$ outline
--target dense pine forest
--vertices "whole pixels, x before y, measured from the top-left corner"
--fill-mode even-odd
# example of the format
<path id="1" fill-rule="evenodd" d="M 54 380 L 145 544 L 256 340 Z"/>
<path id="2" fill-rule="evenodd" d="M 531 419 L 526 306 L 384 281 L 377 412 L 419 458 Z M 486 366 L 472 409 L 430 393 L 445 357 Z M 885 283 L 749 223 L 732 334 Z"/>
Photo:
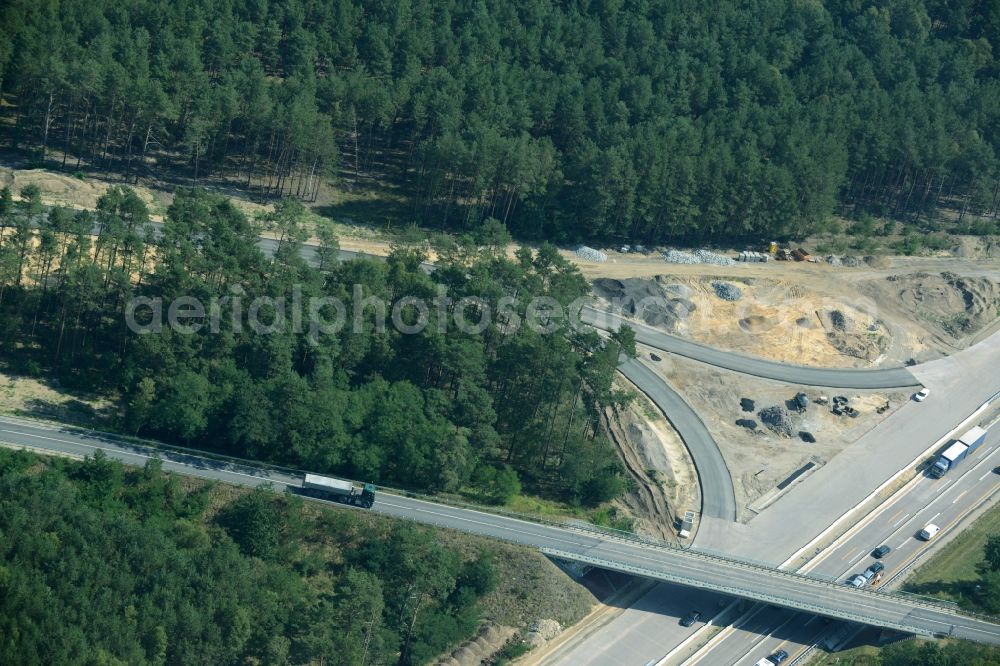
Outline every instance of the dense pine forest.
<path id="1" fill-rule="evenodd" d="M 423 664 L 477 632 L 481 615 L 479 600 L 497 585 L 493 554 L 480 546 L 467 555 L 441 544 L 434 531 L 349 511 L 308 509 L 298 498 L 257 490 L 233 496 L 232 489 L 188 482 L 163 473 L 155 459 L 143 469 L 130 469 L 99 456 L 81 463 L 0 449 L 0 662 L 7 664 L 72 664 L 132 665 L 251 664 Z"/>
<path id="2" fill-rule="evenodd" d="M 237 184 L 263 198 L 286 196 L 314 199 L 325 181 L 340 187 L 388 191 L 405 202 L 403 224 L 415 220 L 434 227 L 473 230 L 488 218 L 499 219 L 517 236 L 560 241 L 579 239 L 692 240 L 756 236 L 784 237 L 818 231 L 831 214 L 875 214 L 931 225 L 940 214 L 997 216 L 1000 181 L 1000 7 L 971 0 L 862 0 L 677 3 L 637 0 L 591 2 L 416 0 L 11 0 L 0 11 L 0 82 L 5 139 L 10 146 L 71 171 L 85 167 L 131 183 L 143 178 Z"/>
<path id="3" fill-rule="evenodd" d="M 567 305 L 590 291 L 586 280 L 550 245 L 522 250 L 511 260 L 498 251 L 509 239 L 498 224 L 486 225 L 496 233 L 438 247 L 437 271 L 426 273 L 421 251 L 400 246 L 385 260 L 336 261 L 337 240 L 323 227 L 314 262 L 303 259 L 304 207 L 288 198 L 262 219 L 249 220 L 226 199 L 199 189 L 180 189 L 160 226 L 151 226 L 145 204 L 128 187 L 116 186 L 100 199 L 96 211 L 44 210 L 37 189 L 29 186 L 17 195 L 0 189 L 0 359 L 16 373 L 52 379 L 112 397 L 120 408 L 112 425 L 121 431 L 248 458 L 430 492 L 465 492 L 478 501 L 504 503 L 528 484 L 532 493 L 591 506 L 621 494 L 625 483 L 615 451 L 599 430 L 601 410 L 624 399 L 611 385 L 620 351 L 635 347 L 626 340 L 605 344 L 593 329 L 577 330 L 568 318 L 551 319 L 545 329 L 526 325 L 534 298 Z M 171 305 L 183 298 L 198 299 L 204 308 L 196 331 L 169 326 Z M 162 299 L 162 331 L 141 334 L 127 322 L 152 323 L 152 306 L 129 310 L 136 298 Z M 399 307 L 399 327 L 389 313 L 409 298 L 424 299 L 429 309 L 423 330 L 416 306 Z M 279 240 L 267 255 L 258 245 L 258 236 L 268 230 Z M 336 299 L 347 311 L 340 327 L 334 307 L 319 299 Z M 248 317 L 255 301 L 261 303 L 255 328 Z M 458 326 L 456 312 L 467 322 L 484 326 Z M 313 319 L 308 304 L 322 304 Z M 209 309 L 218 306 L 215 326 Z"/>

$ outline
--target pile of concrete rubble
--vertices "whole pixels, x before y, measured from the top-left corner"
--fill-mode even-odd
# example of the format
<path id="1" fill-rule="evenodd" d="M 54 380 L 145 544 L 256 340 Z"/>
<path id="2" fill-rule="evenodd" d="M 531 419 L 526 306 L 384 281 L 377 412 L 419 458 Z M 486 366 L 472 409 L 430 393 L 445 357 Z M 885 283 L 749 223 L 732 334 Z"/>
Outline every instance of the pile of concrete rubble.
<path id="1" fill-rule="evenodd" d="M 701 249 L 690 252 L 672 249 L 663 252 L 663 258 L 667 263 L 686 264 L 735 265 L 736 262 L 731 258 Z"/>
<path id="2" fill-rule="evenodd" d="M 602 263 L 607 261 L 609 257 L 605 253 L 590 247 L 581 245 L 575 249 L 575 253 L 581 258 L 588 261 L 598 262 Z"/>

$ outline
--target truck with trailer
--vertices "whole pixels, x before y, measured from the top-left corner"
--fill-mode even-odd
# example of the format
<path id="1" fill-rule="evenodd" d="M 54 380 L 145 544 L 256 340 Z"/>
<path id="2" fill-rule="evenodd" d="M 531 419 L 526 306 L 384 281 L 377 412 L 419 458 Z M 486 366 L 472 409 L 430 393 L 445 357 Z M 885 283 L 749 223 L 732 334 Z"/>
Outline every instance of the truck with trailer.
<path id="1" fill-rule="evenodd" d="M 930 468 L 928 473 L 935 478 L 942 477 L 982 444 L 988 432 L 979 426 L 975 426 L 962 435 L 943 452 L 938 457 Z"/>
<path id="2" fill-rule="evenodd" d="M 311 474 L 307 473 L 304 478 L 301 493 L 321 499 L 326 499 L 364 508 L 371 508 L 375 499 L 375 488 L 373 484 L 366 484 L 359 486 L 351 481 Z"/>

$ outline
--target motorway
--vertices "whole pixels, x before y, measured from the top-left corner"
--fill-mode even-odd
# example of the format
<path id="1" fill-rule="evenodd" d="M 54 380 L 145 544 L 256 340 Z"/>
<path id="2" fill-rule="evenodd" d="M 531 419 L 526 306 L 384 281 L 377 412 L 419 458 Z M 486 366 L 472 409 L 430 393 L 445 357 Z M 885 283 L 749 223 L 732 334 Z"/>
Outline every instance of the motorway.
<path id="1" fill-rule="evenodd" d="M 809 575 L 843 581 L 866 568 L 875 561 L 870 552 L 884 543 L 893 549 L 881 559 L 885 566 L 882 585 L 897 585 L 903 574 L 916 564 L 922 562 L 926 553 L 956 530 L 961 520 L 977 507 L 992 500 L 1000 489 L 1000 476 L 992 471 L 1000 462 L 1000 425 L 991 430 L 985 443 L 957 468 L 940 480 L 920 475 L 858 524 L 847 537 L 808 563 Z M 758 659 L 782 648 L 794 656 L 831 629 L 822 623 L 810 623 L 812 631 L 802 632 L 802 624 L 810 616 L 783 609 L 770 609 L 765 629 L 753 633 L 745 624 L 731 631 L 709 651 L 688 659 L 681 655 L 667 662 L 670 666 L 720 663 L 750 666 Z M 943 530 L 932 543 L 919 540 L 916 534 L 928 523 L 938 524 Z"/>
<path id="2" fill-rule="evenodd" d="M 931 395 L 924 403 L 908 402 L 804 481 L 791 487 L 768 509 L 745 525 L 704 517 L 693 542 L 697 549 L 729 553 L 741 558 L 797 568 L 823 544 L 817 541 L 823 532 L 841 523 L 841 530 L 851 525 L 842 519 L 864 503 L 868 496 L 918 459 L 1000 390 L 1000 377 L 995 370 L 1000 364 L 1000 335 L 993 335 L 980 343 L 951 356 L 911 368 L 921 384 L 931 388 Z M 602 666 L 622 663 L 639 665 L 658 660 L 690 635 L 677 628 L 677 615 L 669 605 L 661 608 L 658 616 L 656 604 L 647 603 L 641 636 L 617 626 L 597 629 L 578 650 L 560 652 L 552 663 Z M 598 658 L 595 645 L 623 643 L 627 640 L 630 646 L 602 651 Z M 975 495 L 970 491 L 955 504 L 957 508 L 967 507 Z M 618 655 L 641 655 L 643 659 L 632 661 L 615 660 Z M 702 662 L 712 666 L 728 662 L 713 657 Z M 647 595 L 650 599 L 665 596 L 655 590 Z M 763 646 L 772 648 L 778 641 L 768 639 Z M 749 650 L 749 637 L 738 646 Z M 804 545 L 810 548 L 798 554 Z M 833 576 L 827 569 L 819 571 Z"/>
<path id="3" fill-rule="evenodd" d="M 703 627 L 703 622 L 730 603 L 732 599 L 716 592 L 661 582 L 635 602 L 592 632 L 581 632 L 538 662 L 547 666 L 639 666 L 656 660 L 655 655 L 663 655 L 667 648 L 690 638 Z M 682 627 L 678 620 L 693 609 L 702 612 L 702 619 L 691 627 Z"/>
<path id="4" fill-rule="evenodd" d="M 908 401 L 871 430 L 831 459 L 802 483 L 793 486 L 763 512 L 744 526 L 705 517 L 694 540 L 699 549 L 724 552 L 740 558 L 779 566 L 795 556 L 794 568 L 803 563 L 800 548 L 820 538 L 825 530 L 864 502 L 869 495 L 926 453 L 928 449 L 944 439 L 963 420 L 978 410 L 1000 390 L 1000 375 L 994 370 L 1000 366 L 1000 335 L 994 335 L 979 344 L 945 358 L 914 366 L 912 370 L 922 385 L 930 388 L 930 396 L 923 402 Z"/>
<path id="5" fill-rule="evenodd" d="M 602 330 L 616 330 L 624 323 L 635 329 L 637 341 L 648 346 L 722 368 L 767 379 L 800 385 L 835 388 L 870 389 L 905 388 L 920 385 L 918 379 L 906 368 L 845 369 L 837 368 L 820 368 L 789 364 L 717 349 L 696 342 L 681 338 L 592 307 L 585 306 L 580 313 L 581 321 Z"/>
<path id="6" fill-rule="evenodd" d="M 637 359 L 631 359 L 619 365 L 619 371 L 658 406 L 682 439 L 692 458 L 699 478 L 702 498 L 702 516 L 731 522 L 736 520 L 736 507 L 735 492 L 730 472 L 718 446 L 701 419 L 682 397 L 667 384 L 661 376 Z"/>
<path id="7" fill-rule="evenodd" d="M 803 367 L 780 363 L 717 350 L 658 332 L 629 322 L 636 331 L 639 341 L 654 347 L 689 357 L 713 365 L 770 379 L 795 383 L 833 387 L 856 388 L 897 388 L 916 385 L 921 382 L 913 375 L 927 374 L 916 371 L 912 373 L 903 368 L 868 370 L 839 370 Z M 731 487 L 731 481 L 723 463 L 721 472 L 724 472 L 725 484 L 714 484 L 706 497 L 706 502 L 703 509 L 705 517 L 716 520 L 716 528 L 705 541 L 710 544 L 721 546 L 727 550 L 733 532 L 719 540 L 720 536 L 728 530 L 717 529 L 724 522 L 732 525 L 726 504 L 726 486 Z M 697 435 L 684 438 L 694 458 L 696 449 L 703 460 L 711 458 L 713 449 L 720 459 L 717 448 L 709 435 L 706 441 Z M 622 320 L 611 315 L 604 317 L 604 327 L 600 319 L 593 316 L 595 311 L 584 311 L 584 321 L 606 328 L 616 327 Z M 782 517 L 778 515 L 786 512 L 779 511 L 771 516 L 774 520 L 762 522 L 752 526 L 759 529 L 748 530 L 758 536 L 773 530 L 765 528 L 764 522 L 771 523 L 770 527 L 782 524 Z M 771 553 L 761 558 L 770 561 L 772 554 L 783 550 L 788 537 L 795 538 L 792 526 L 785 523 L 784 539 L 777 539 L 782 543 L 776 544 Z M 689 424 L 696 422 L 704 431 L 704 426 L 692 411 L 690 415 L 685 415 L 677 420 L 688 423 L 687 428 L 689 432 L 698 428 Z M 661 399 L 657 401 L 665 412 L 669 414 L 678 412 L 677 406 L 667 406 L 668 401 L 662 396 L 667 394 L 660 389 Z M 958 404 L 947 410 L 952 416 L 962 413 L 963 405 Z M 758 541 L 745 533 L 736 539 L 744 543 Z M 899 452 L 894 451 L 878 457 L 888 460 L 905 460 L 892 455 Z M 712 475 L 716 478 L 720 478 L 720 469 L 708 463 Z M 764 554 L 752 547 L 749 549 L 755 556 Z M 854 488 L 864 487 L 866 483 L 858 483 L 855 478 Z M 345 251 L 342 256 L 347 259 L 355 255 Z M 667 387 L 667 388 L 685 408 L 683 401 Z M 806 518 L 809 513 L 800 509 L 799 515 Z M 789 509 L 789 501 L 777 503 Z M 813 522 L 822 527 L 825 523 L 821 519 Z M 717 663 L 717 653 L 713 652 L 712 663 Z M 892 432 L 889 440 L 901 439 Z M 783 610 L 787 617 L 792 618 L 794 614 Z M 790 622 L 792 626 L 798 627 L 802 622 Z M 632 375 L 640 374 L 641 370 L 633 369 Z M 761 645 L 768 643 L 768 638 L 761 639 Z M 308 247 L 304 250 L 307 255 L 313 249 Z M 833 489 L 836 484 L 827 484 L 827 488 Z M 262 241 L 262 246 L 274 242 Z M 700 475 L 701 461 L 697 461 Z M 769 614 L 762 614 L 761 618 L 768 618 Z M 918 439 L 927 440 L 926 434 Z M 701 484 L 706 487 L 704 477 Z M 936 387 L 934 393 L 940 395 Z M 978 369 L 985 367 L 980 363 Z M 952 373 L 951 379 L 957 379 Z M 627 369 L 624 374 L 630 374 Z M 926 419 L 916 419 L 921 422 Z M 827 474 L 827 481 L 831 480 Z M 735 514 L 735 502 L 733 508 Z M 802 496 L 801 492 L 796 494 Z"/>
<path id="8" fill-rule="evenodd" d="M 373 509 L 390 516 L 491 537 L 542 549 L 551 555 L 687 585 L 693 585 L 754 600 L 780 604 L 830 616 L 928 635 L 945 634 L 1000 645 L 1000 625 L 962 615 L 942 606 L 866 590 L 852 590 L 843 585 L 685 550 L 612 537 L 585 529 L 535 523 L 471 509 L 448 506 L 382 492 Z M 166 471 L 252 486 L 271 483 L 278 489 L 299 487 L 298 474 L 258 469 L 230 461 L 222 461 L 190 453 L 178 453 L 131 443 L 107 434 L 5 417 L 0 418 L 0 442 L 80 456 L 102 449 L 109 457 L 140 465 L 151 458 L 160 458 Z"/>

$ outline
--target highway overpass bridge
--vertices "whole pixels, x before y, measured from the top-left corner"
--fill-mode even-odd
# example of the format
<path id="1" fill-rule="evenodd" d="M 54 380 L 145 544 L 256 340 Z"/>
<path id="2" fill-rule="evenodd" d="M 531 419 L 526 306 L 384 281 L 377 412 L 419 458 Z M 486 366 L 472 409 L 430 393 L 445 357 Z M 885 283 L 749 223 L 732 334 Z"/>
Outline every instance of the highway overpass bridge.
<path id="1" fill-rule="evenodd" d="M 853 589 L 833 581 L 813 578 L 764 566 L 624 535 L 608 533 L 581 525 L 542 523 L 465 506 L 452 506 L 423 499 L 381 492 L 373 509 L 388 516 L 482 535 L 540 549 L 551 556 L 656 579 L 720 591 L 727 594 L 833 617 L 928 636 L 951 636 L 1000 646 L 1000 626 L 987 618 L 965 615 L 953 608 L 921 599 L 878 591 Z M 253 466 L 247 463 L 129 440 L 118 436 L 42 422 L 0 417 L 0 442 L 44 452 L 84 456 L 101 449 L 109 457 L 138 466 L 155 457 L 163 461 L 163 469 L 181 474 L 249 486 L 271 485 L 278 490 L 300 488 L 302 477 L 298 472 Z"/>

